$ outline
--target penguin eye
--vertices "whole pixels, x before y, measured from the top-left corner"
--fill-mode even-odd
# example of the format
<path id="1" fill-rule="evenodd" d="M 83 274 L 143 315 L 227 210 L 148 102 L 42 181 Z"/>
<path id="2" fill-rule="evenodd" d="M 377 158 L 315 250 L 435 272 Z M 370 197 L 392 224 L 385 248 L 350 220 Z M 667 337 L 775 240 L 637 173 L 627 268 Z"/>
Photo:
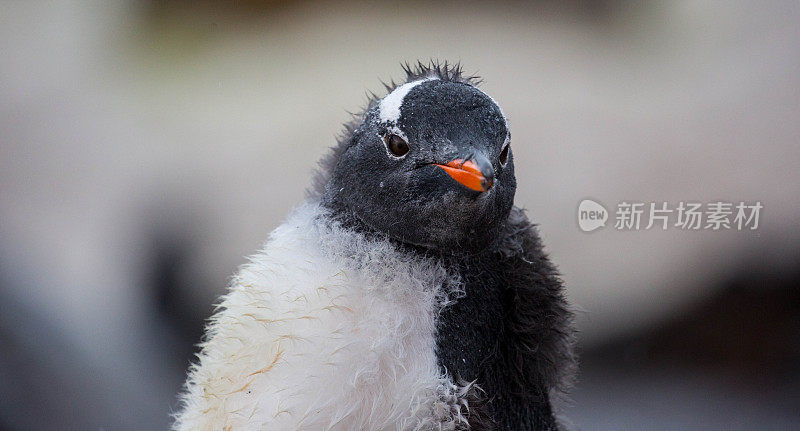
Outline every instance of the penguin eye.
<path id="1" fill-rule="evenodd" d="M 506 164 L 508 156 L 510 145 L 511 144 L 507 144 L 502 151 L 499 156 L 499 160 L 502 166 L 503 165 L 504 166 Z"/>
<path id="2" fill-rule="evenodd" d="M 387 147 L 392 154 L 397 157 L 402 157 L 406 155 L 410 149 L 409 146 L 405 140 L 397 135 L 392 134 L 385 137 L 385 142 Z"/>

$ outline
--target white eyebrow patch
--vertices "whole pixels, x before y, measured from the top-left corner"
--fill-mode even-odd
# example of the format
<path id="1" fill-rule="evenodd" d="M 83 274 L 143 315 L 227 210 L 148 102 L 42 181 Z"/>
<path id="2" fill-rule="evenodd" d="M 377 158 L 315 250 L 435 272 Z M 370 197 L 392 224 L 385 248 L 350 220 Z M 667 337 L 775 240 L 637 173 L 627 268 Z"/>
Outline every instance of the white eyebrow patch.
<path id="1" fill-rule="evenodd" d="M 400 116 L 400 109 L 406 95 L 415 87 L 425 82 L 438 79 L 435 77 L 428 77 L 420 80 L 409 82 L 399 86 L 381 100 L 379 104 L 379 118 L 381 122 L 391 122 L 396 123 Z"/>

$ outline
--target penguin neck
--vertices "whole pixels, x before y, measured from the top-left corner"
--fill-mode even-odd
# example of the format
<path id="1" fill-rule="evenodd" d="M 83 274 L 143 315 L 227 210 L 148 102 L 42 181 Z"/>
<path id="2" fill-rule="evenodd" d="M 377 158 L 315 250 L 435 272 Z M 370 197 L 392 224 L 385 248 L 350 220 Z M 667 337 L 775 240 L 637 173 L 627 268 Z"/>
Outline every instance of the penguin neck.
<path id="1" fill-rule="evenodd" d="M 436 246 L 417 244 L 395 238 L 375 228 L 358 216 L 355 212 L 343 205 L 332 200 L 322 199 L 319 203 L 330 212 L 330 216 L 343 227 L 373 239 L 387 239 L 400 250 L 426 256 L 438 258 L 451 263 L 462 261 L 478 259 L 498 251 L 502 242 L 501 235 L 506 218 L 500 221 L 494 226 L 484 228 L 480 235 L 475 236 L 475 241 L 454 246 L 450 244 L 441 246 Z"/>

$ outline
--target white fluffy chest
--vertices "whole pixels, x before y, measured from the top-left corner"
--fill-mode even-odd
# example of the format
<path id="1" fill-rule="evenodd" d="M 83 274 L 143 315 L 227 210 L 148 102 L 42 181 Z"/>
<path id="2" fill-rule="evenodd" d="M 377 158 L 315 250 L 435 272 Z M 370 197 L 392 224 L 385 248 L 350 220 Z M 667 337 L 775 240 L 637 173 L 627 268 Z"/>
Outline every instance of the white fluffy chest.
<path id="1" fill-rule="evenodd" d="M 368 239 L 322 221 L 319 207 L 308 203 L 272 234 L 265 248 L 240 270 L 222 304 L 223 310 L 213 317 L 198 365 L 191 372 L 184 397 L 185 408 L 179 415 L 176 430 L 285 430 L 358 429 L 385 430 L 452 428 L 464 419 L 460 413 L 462 388 L 454 386 L 440 371 L 435 354 L 435 319 L 447 284 L 453 282 L 438 264 L 400 254 L 390 244 Z"/>

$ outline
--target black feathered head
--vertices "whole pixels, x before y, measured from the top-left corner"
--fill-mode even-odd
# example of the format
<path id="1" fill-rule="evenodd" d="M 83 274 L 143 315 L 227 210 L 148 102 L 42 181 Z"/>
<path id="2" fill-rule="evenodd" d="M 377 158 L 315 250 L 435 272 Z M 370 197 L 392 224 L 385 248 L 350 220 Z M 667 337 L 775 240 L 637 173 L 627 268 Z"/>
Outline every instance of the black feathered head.
<path id="1" fill-rule="evenodd" d="M 347 125 L 338 145 L 321 164 L 322 169 L 311 192 L 336 213 L 401 242 L 436 249 L 483 247 L 491 242 L 512 207 L 516 185 L 508 124 L 502 111 L 495 101 L 477 88 L 478 78 L 463 75 L 460 65 L 432 63 L 404 67 L 407 77 L 405 83 L 386 85 L 388 94 L 381 98 L 374 96 L 363 113 Z"/>

